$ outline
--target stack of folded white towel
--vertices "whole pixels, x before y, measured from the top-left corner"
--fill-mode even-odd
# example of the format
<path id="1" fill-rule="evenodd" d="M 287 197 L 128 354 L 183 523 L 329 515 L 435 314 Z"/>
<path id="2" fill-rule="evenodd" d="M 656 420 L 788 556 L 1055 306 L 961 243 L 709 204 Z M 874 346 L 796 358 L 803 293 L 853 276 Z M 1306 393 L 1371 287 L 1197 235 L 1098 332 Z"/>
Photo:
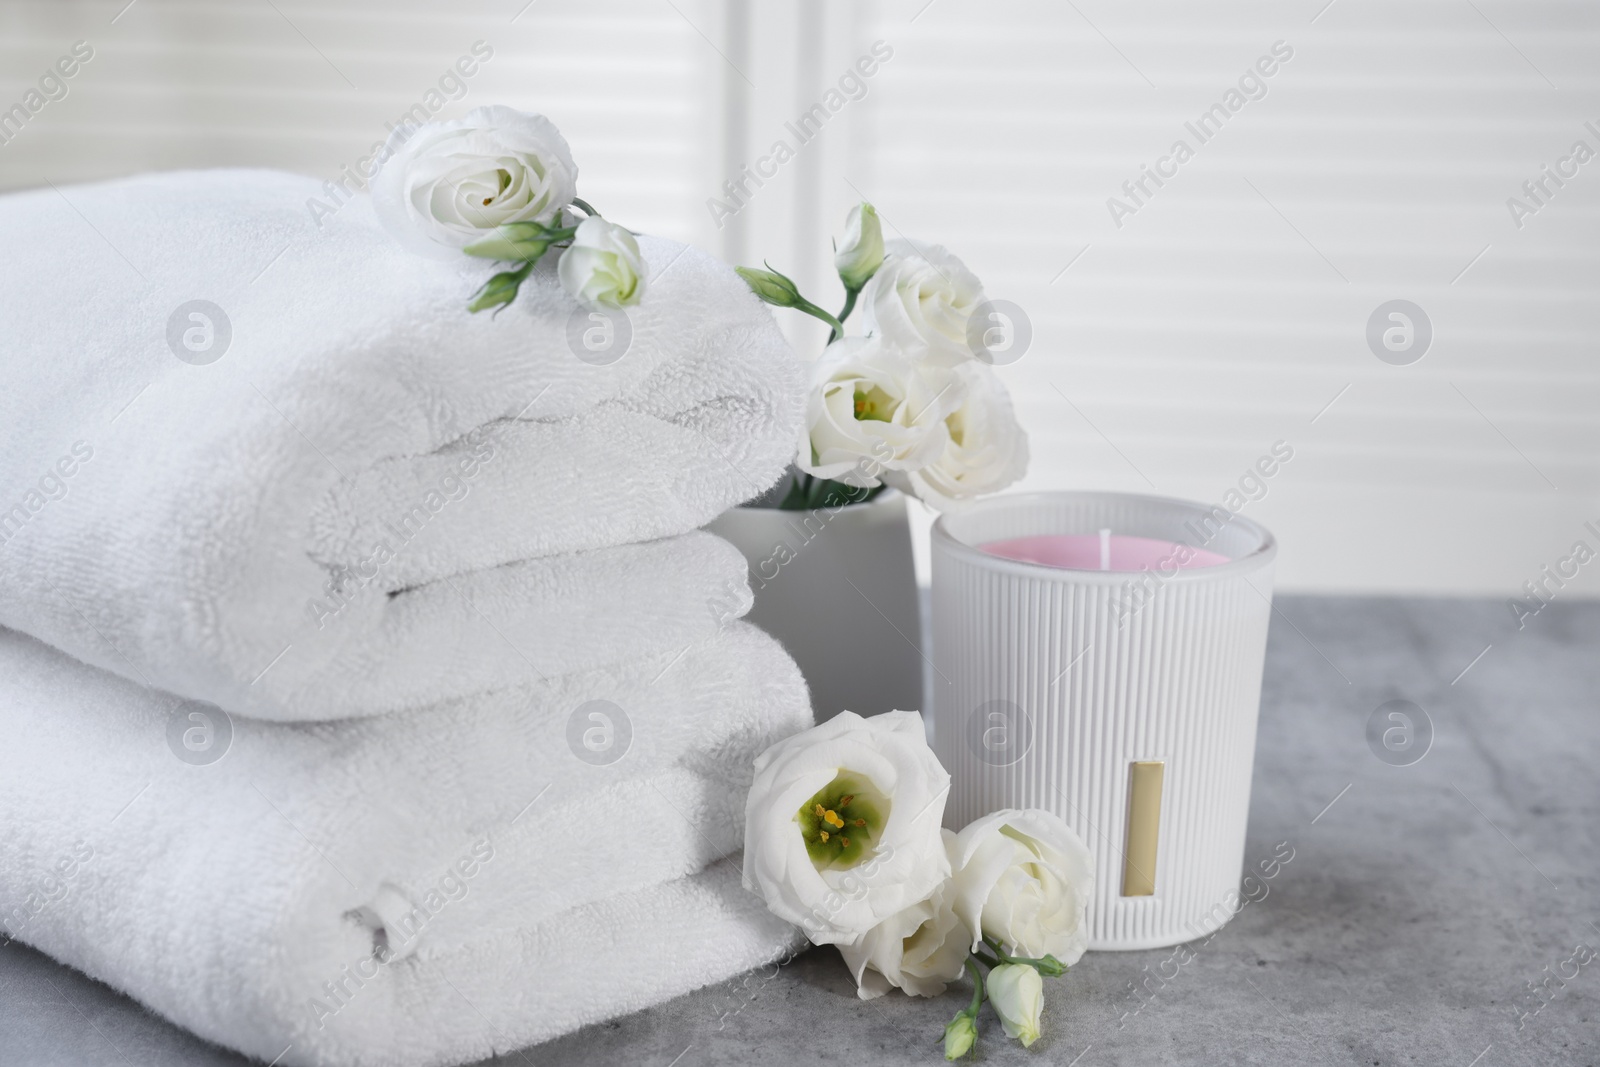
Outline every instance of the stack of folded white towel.
<path id="1" fill-rule="evenodd" d="M 600 366 L 573 347 L 575 309 L 544 266 L 499 316 L 464 312 L 486 266 L 419 259 L 392 244 L 360 200 L 316 225 L 304 206 L 316 183 L 276 172 L 227 171 L 165 175 L 0 198 L 0 291 L 7 293 L 6 385 L 0 396 L 0 643 L 0 820 L 0 927 L 208 1038 L 277 1064 L 449 1064 L 506 1051 L 731 975 L 782 955 L 795 935 L 738 885 L 743 803 L 756 753 L 811 721 L 803 680 L 779 646 L 738 619 L 751 604 L 743 558 L 697 526 L 774 482 L 789 458 L 800 414 L 800 371 L 769 315 L 730 271 L 691 247 L 641 238 L 650 281 L 622 357 Z"/>

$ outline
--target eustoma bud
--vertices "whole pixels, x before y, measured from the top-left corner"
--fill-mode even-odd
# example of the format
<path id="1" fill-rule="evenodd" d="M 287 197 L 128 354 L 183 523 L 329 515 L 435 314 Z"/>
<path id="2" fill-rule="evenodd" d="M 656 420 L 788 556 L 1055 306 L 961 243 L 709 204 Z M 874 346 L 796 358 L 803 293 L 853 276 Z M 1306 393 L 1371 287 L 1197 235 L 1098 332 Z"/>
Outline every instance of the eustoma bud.
<path id="1" fill-rule="evenodd" d="M 944 1048 L 946 1060 L 953 1061 L 967 1054 L 974 1045 L 977 1035 L 977 1029 L 973 1017 L 965 1012 L 961 1012 L 945 1026 Z"/>
<path id="2" fill-rule="evenodd" d="M 870 203 L 863 202 L 852 208 L 847 218 L 846 238 L 835 254 L 835 266 L 846 289 L 850 291 L 860 290 L 884 261 L 885 250 L 880 221 L 874 208 Z"/>
<path id="3" fill-rule="evenodd" d="M 735 267 L 736 274 L 743 278 L 755 294 L 766 303 L 781 307 L 797 307 L 805 303 L 793 281 L 776 271 L 742 267 Z"/>
<path id="4" fill-rule="evenodd" d="M 987 980 L 988 996 L 1002 1022 L 1003 1027 L 1008 1035 L 1021 1041 L 1024 1046 L 1029 1046 L 1040 1037 L 1043 986 L 1041 976 L 1033 967 L 1021 964 L 1003 964 L 992 969 Z"/>
<path id="5" fill-rule="evenodd" d="M 494 230 L 491 236 L 463 247 L 465 253 L 476 257 L 508 261 L 536 261 L 545 253 L 551 241 L 559 238 L 559 231 L 554 228 L 547 228 L 536 220 L 502 224 Z"/>
<path id="6" fill-rule="evenodd" d="M 833 340 L 843 336 L 843 327 L 838 319 L 802 296 L 791 279 L 769 267 L 765 270 L 736 266 L 735 271 L 744 279 L 754 293 L 765 302 L 775 306 L 793 308 L 817 318 L 830 326 Z"/>
<path id="7" fill-rule="evenodd" d="M 518 294 L 522 281 L 526 279 L 534 264 L 530 262 L 513 271 L 503 272 L 493 275 L 480 289 L 468 305 L 468 310 L 473 313 L 492 308 L 502 308 L 512 303 Z"/>

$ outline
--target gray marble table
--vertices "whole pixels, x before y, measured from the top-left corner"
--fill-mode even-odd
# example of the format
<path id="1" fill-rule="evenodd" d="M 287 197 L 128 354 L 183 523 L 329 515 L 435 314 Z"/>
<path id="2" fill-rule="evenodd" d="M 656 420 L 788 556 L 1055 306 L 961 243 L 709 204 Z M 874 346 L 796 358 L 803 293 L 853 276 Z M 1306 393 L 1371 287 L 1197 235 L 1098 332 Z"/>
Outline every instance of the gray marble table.
<path id="1" fill-rule="evenodd" d="M 1092 1067 L 1111 1064 L 1324 1064 L 1465 1067 L 1600 1065 L 1600 958 L 1576 970 L 1568 961 L 1580 943 L 1600 949 L 1600 604 L 1553 604 L 1519 630 L 1505 602 L 1283 597 L 1271 631 L 1247 854 L 1252 862 L 1287 841 L 1295 854 L 1260 898 L 1179 966 L 1169 951 L 1088 954 L 1064 979 L 1048 982 L 1045 1036 L 1029 1051 L 1005 1039 L 987 1012 L 977 1062 Z M 859 1003 L 835 952 L 813 950 L 786 965 L 500 1058 L 502 1063 L 713 1067 L 755 1064 L 927 1064 L 941 1062 L 938 1033 L 965 997 L 956 989 L 933 1001 L 895 996 Z M 14 943 L 0 950 L 0 1063 L 6 1067 L 223 1065 L 247 1062 L 174 1028 L 103 986 Z M 1392 699 L 1410 699 L 1427 711 L 1434 734 L 1428 755 L 1407 767 L 1385 764 L 1368 746 L 1365 724 L 1376 707 Z"/>

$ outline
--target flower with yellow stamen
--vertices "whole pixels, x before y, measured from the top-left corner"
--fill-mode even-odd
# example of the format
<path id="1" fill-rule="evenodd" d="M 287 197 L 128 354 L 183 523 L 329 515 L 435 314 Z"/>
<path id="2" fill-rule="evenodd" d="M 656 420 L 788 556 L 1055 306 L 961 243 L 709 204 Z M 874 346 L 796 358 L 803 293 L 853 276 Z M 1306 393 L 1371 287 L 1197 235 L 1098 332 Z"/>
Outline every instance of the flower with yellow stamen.
<path id="1" fill-rule="evenodd" d="M 818 869 L 848 869 L 864 861 L 885 822 L 889 807 L 888 799 L 863 777 L 841 770 L 830 784 L 807 801 L 796 815 L 811 859 Z M 848 827 L 855 828 L 852 836 L 839 836 L 837 832 Z"/>
<path id="2" fill-rule="evenodd" d="M 785 738 L 758 757 L 747 802 L 743 882 L 761 896 L 774 914 L 803 927 L 815 944 L 852 944 L 887 917 L 930 895 L 950 874 L 940 829 L 949 777 L 928 746 L 922 717 L 913 712 L 888 712 L 868 719 L 845 711 L 810 730 Z"/>

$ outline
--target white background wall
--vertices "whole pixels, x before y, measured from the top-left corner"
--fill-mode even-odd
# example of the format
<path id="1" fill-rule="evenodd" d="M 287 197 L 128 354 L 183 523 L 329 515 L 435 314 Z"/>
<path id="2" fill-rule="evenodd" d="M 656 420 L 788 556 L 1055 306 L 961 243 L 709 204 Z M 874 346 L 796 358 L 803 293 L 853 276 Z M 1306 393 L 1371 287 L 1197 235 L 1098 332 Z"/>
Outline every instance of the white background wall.
<path id="1" fill-rule="evenodd" d="M 90 40 L 96 56 L 0 154 L 0 187 L 18 188 L 176 166 L 273 165 L 327 177 L 357 158 L 478 39 L 496 52 L 442 116 L 498 101 L 549 113 L 572 140 L 585 196 L 631 225 L 711 246 L 736 263 L 770 259 L 832 305 L 827 246 L 855 198 L 871 198 L 892 232 L 942 241 L 968 261 L 994 296 L 1016 302 L 1032 322 L 1032 348 L 1004 373 L 1034 444 L 1028 488 L 1116 488 L 1218 500 L 1278 440 L 1295 455 L 1244 510 L 1280 535 L 1283 588 L 1510 595 L 1569 550 L 1600 513 L 1600 371 L 1595 364 L 1600 268 L 1600 159 L 1586 165 L 1518 228 L 1505 202 L 1580 139 L 1600 148 L 1600 12 L 1595 3 L 1489 0 L 1142 3 L 943 0 L 879 3 L 688 0 L 450 2 L 23 2 L 0 4 L 0 106 L 9 106 L 76 40 Z M 732 219 L 716 226 L 705 204 L 740 167 L 763 154 L 878 39 L 894 56 Z M 1427 355 L 1407 367 L 1379 362 L 1364 339 L 1372 310 L 1397 297 L 1420 304 L 1435 330 Z M 1185 129 L 1280 40 L 1294 56 L 1203 146 Z M 1118 228 L 1106 201 L 1183 137 L 1196 156 Z M 1600 562 L 1584 570 L 1561 596 L 1600 593 Z M 796 340 L 810 356 L 820 337 L 794 322 Z"/>

